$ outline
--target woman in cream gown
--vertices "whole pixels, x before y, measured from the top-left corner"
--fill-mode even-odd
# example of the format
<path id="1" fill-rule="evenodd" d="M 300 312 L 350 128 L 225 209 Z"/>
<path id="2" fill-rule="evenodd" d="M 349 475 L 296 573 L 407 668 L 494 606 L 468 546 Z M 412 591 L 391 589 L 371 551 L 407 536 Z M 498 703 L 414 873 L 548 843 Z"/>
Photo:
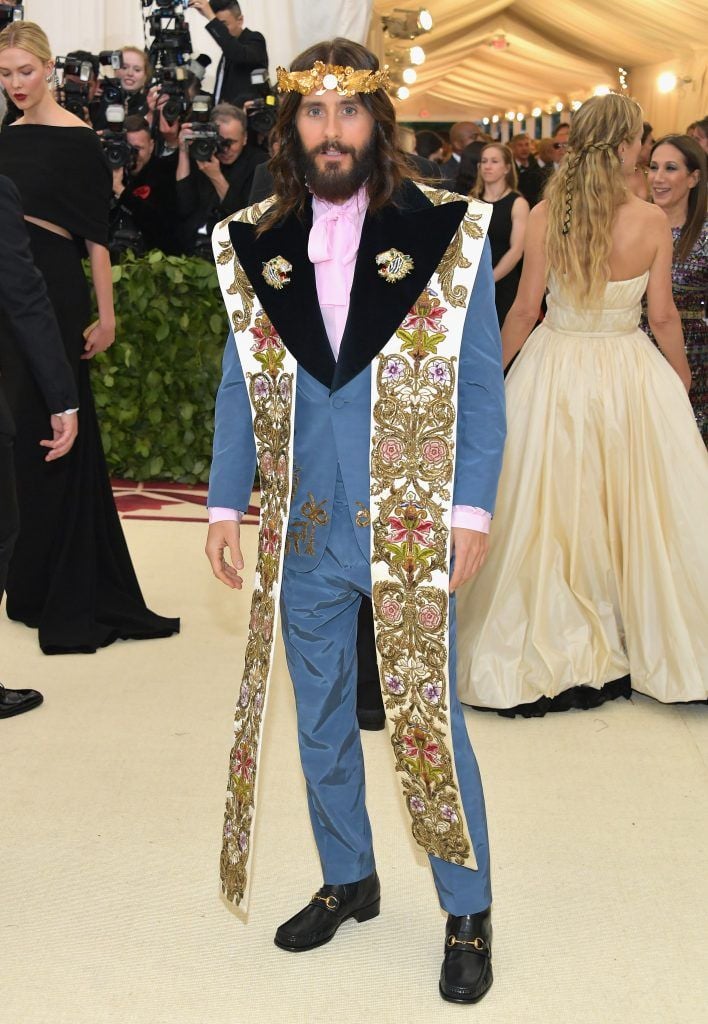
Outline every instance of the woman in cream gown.
<path id="1" fill-rule="evenodd" d="M 672 239 L 662 212 L 631 195 L 624 184 L 640 146 L 642 115 L 637 103 L 613 94 L 588 100 L 575 115 L 567 157 L 528 223 L 522 282 L 501 334 L 505 366 L 524 345 L 507 378 L 508 435 L 488 559 L 475 580 L 458 594 L 458 688 L 463 702 L 509 714 L 537 715 L 573 707 L 590 707 L 635 690 L 664 702 L 706 701 L 708 686 L 708 458 L 687 397 L 690 380 L 679 319 L 671 295 Z M 662 352 L 638 329 L 640 301 L 646 290 L 650 325 Z M 548 316 L 526 341 L 548 282 Z"/>

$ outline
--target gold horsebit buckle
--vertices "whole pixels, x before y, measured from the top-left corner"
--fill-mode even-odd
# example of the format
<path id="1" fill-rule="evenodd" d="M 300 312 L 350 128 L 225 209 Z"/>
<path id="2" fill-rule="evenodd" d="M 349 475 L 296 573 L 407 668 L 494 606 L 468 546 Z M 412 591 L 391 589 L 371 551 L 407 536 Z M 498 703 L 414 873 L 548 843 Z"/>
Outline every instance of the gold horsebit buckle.
<path id="1" fill-rule="evenodd" d="M 454 935 L 450 935 L 446 941 L 447 948 L 452 948 L 456 946 L 466 946 L 471 947 L 478 952 L 483 952 L 487 950 L 487 945 L 484 940 L 478 937 L 472 940 L 464 940 L 456 938 Z"/>
<path id="2" fill-rule="evenodd" d="M 339 901 L 337 897 L 333 895 L 330 895 L 326 897 L 321 896 L 316 893 L 312 896 L 311 903 L 319 901 L 324 903 L 327 909 L 331 911 L 337 910 L 339 906 Z"/>

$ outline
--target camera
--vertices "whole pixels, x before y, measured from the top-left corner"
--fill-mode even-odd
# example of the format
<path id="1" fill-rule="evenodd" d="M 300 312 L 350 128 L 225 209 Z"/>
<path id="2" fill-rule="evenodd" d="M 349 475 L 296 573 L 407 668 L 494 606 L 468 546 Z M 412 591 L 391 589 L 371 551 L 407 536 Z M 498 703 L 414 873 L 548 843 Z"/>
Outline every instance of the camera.
<path id="1" fill-rule="evenodd" d="M 267 68 L 258 68 L 251 71 L 251 94 L 247 97 L 248 103 L 246 110 L 249 130 L 261 135 L 267 135 L 276 123 L 278 98 L 270 86 Z"/>
<path id="2" fill-rule="evenodd" d="M 124 66 L 121 50 L 101 51 L 98 55 L 98 60 L 101 67 L 110 68 L 113 73 L 109 75 L 105 75 L 100 79 L 101 89 L 101 105 L 107 117 L 107 108 L 114 105 L 125 106 L 127 95 L 117 74 Z"/>
<path id="3" fill-rule="evenodd" d="M 184 12 L 189 8 L 188 0 L 142 0 L 143 8 L 150 8 L 149 13 L 145 15 L 145 21 L 149 32 L 154 38 L 149 49 L 149 58 L 155 68 L 174 65 L 181 66 L 191 58 L 192 46 L 190 30 Z"/>
<path id="4" fill-rule="evenodd" d="M 109 128 L 101 133 L 100 137 L 102 146 L 109 166 L 113 170 L 124 168 L 130 172 L 135 168 L 137 153 L 135 147 L 131 146 L 127 140 L 127 134 L 124 128 L 125 112 L 123 105 L 111 105 L 106 108 L 106 117 Z"/>
<path id="5" fill-rule="evenodd" d="M 12 22 L 22 22 L 25 16 L 25 8 L 20 0 L 5 0 L 5 2 L 0 4 L 0 29 L 3 29 Z"/>
<path id="6" fill-rule="evenodd" d="M 191 103 L 189 93 L 191 82 L 190 72 L 186 68 L 178 66 L 170 66 L 157 69 L 156 78 L 160 88 L 160 96 L 167 94 L 169 98 L 162 108 L 162 115 L 167 122 L 172 125 L 188 111 Z"/>
<path id="7" fill-rule="evenodd" d="M 185 137 L 188 141 L 190 148 L 190 153 L 196 161 L 203 162 L 210 161 L 216 153 L 222 151 L 226 148 L 215 124 L 192 123 L 187 126 L 189 130 L 185 133 Z"/>

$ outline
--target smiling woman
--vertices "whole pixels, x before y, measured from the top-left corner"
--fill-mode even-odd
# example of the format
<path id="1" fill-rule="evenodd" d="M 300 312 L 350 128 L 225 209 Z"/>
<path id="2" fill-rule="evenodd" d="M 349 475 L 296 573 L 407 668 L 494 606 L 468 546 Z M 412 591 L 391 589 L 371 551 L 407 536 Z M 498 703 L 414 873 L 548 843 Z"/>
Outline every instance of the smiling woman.
<path id="1" fill-rule="evenodd" d="M 649 161 L 648 181 L 654 203 L 664 211 L 672 231 L 674 246 L 672 266 L 672 286 L 674 299 L 681 316 L 687 356 L 692 375 L 690 398 L 704 441 L 708 447 L 708 325 L 706 321 L 706 293 L 708 278 L 708 222 L 706 218 L 706 196 L 707 190 L 706 155 L 695 140 L 687 136 L 671 135 L 654 144 Z"/>

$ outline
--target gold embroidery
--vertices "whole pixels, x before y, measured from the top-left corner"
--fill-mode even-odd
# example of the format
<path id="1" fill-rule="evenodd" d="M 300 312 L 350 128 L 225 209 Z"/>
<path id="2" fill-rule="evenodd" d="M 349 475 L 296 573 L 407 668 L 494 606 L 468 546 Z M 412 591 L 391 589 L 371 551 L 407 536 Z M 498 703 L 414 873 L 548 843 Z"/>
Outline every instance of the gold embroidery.
<path id="1" fill-rule="evenodd" d="M 370 526 L 371 520 L 370 511 L 368 507 L 361 502 L 357 501 L 355 504 L 358 506 L 358 510 L 355 516 L 355 522 L 358 527 L 366 527 Z"/>
<path id="2" fill-rule="evenodd" d="M 468 269 L 471 265 L 470 261 L 463 255 L 464 236 L 477 240 L 483 239 L 485 233 L 477 222 L 482 218 L 482 213 L 472 213 L 468 205 L 468 210 L 449 245 L 438 268 L 438 273 L 444 299 L 455 307 L 461 307 L 466 303 L 468 296 L 467 288 L 462 285 L 453 286 L 453 277 L 457 269 Z M 436 206 L 465 198 L 446 190 L 422 187 L 424 194 Z"/>
<path id="3" fill-rule="evenodd" d="M 275 590 L 278 579 L 285 523 L 288 509 L 290 482 L 288 456 L 291 433 L 294 375 L 283 368 L 285 350 L 279 337 L 263 312 L 258 312 L 251 330 L 254 339 L 250 351 L 259 370 L 245 374 L 252 407 L 258 466 L 261 474 L 261 522 L 255 586 L 252 601 L 244 670 L 234 721 L 234 743 L 231 751 L 221 858 L 221 881 L 226 898 L 239 904 L 245 895 L 255 797 L 259 741 L 267 680 L 270 672 L 276 613 Z"/>
<path id="4" fill-rule="evenodd" d="M 460 865 L 474 860 L 463 816 L 449 744 L 447 635 L 449 598 L 447 589 L 433 583 L 434 574 L 448 582 L 448 530 L 445 520 L 454 466 L 457 357 L 444 355 L 446 309 L 432 288 L 427 287 L 396 333 L 401 348 L 380 354 L 375 363 L 376 384 L 371 455 L 373 540 L 372 569 L 378 570 L 372 592 L 383 691 L 394 753 L 416 841 L 429 853 Z"/>
<path id="5" fill-rule="evenodd" d="M 314 541 L 316 529 L 329 523 L 329 516 L 323 507 L 326 503 L 327 498 L 317 502 L 312 492 L 308 492 L 308 499 L 301 507 L 301 514 L 305 517 L 305 521 L 299 520 L 291 522 L 286 541 L 286 554 L 290 554 L 291 547 L 296 554 L 315 555 Z M 304 551 L 300 550 L 302 544 Z"/>

